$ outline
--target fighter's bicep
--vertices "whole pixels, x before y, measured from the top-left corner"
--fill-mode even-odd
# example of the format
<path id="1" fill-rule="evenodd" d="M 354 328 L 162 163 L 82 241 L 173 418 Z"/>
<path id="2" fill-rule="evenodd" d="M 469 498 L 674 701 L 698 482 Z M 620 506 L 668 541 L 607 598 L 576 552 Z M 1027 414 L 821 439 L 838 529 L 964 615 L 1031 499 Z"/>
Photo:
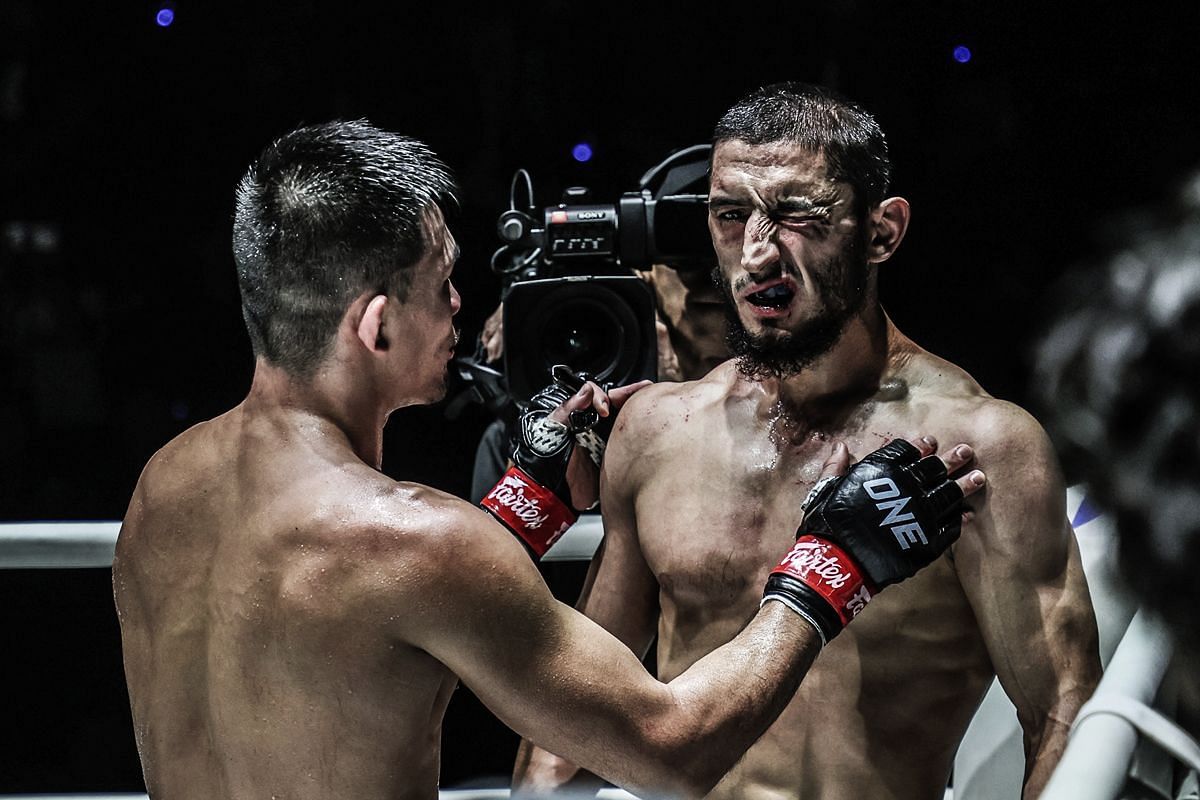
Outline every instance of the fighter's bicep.
<path id="1" fill-rule="evenodd" d="M 1089 681 L 1078 676 L 1090 672 L 1097 648 L 1094 617 L 1074 535 L 1066 519 L 1065 490 L 1054 454 L 1040 429 L 1022 430 L 1019 424 L 1010 432 L 1008 452 L 986 465 L 989 481 L 987 496 L 964 531 L 955 552 L 955 567 L 1001 684 L 1025 720 L 1040 718 L 1057 706 L 1067 686 Z"/>
<path id="2" fill-rule="evenodd" d="M 610 436 L 601 468 L 600 482 L 601 502 L 619 501 L 634 493 L 638 476 L 639 459 L 643 453 L 639 445 L 639 439 L 644 438 L 643 396 L 656 387 L 651 387 L 631 396 L 620 412 Z"/>
<path id="3" fill-rule="evenodd" d="M 525 738 L 594 768 L 600 743 L 610 738 L 636 743 L 639 734 L 629 726 L 666 708 L 671 701 L 670 692 L 647 674 L 630 650 L 587 618 L 555 600 L 521 547 L 493 539 L 491 530 L 481 529 L 461 538 L 468 548 L 442 569 L 442 575 L 425 577 L 431 588 L 443 586 L 443 596 L 422 610 L 425 619 L 411 628 L 410 643 L 423 649 L 455 673 L 506 724 Z M 470 548 L 471 538 L 480 539 Z"/>
<path id="4" fill-rule="evenodd" d="M 640 657 L 644 656 L 655 636 L 659 611 L 657 582 L 647 566 L 642 554 L 625 539 L 609 531 L 606 535 L 591 565 L 576 608 L 615 636 Z"/>
<path id="5" fill-rule="evenodd" d="M 1072 534 L 1066 519 L 1065 487 L 1056 456 L 1045 433 L 1026 413 L 1012 406 L 992 414 L 989 425 L 976 449 L 979 467 L 987 473 L 988 484 L 984 491 L 967 501 L 973 512 L 954 551 L 956 562 L 960 562 L 960 572 L 975 573 L 972 583 L 1004 575 L 1039 584 L 1056 582 L 1067 565 Z M 989 592 L 1002 587 L 987 586 Z"/>
<path id="6" fill-rule="evenodd" d="M 627 436 L 622 438 L 615 458 L 606 458 L 601 471 L 600 486 L 601 507 L 604 529 L 604 546 L 597 552 L 596 560 L 611 567 L 628 564 L 644 566 L 638 532 L 637 502 L 640 478 L 635 474 L 631 456 L 626 450 L 625 442 L 631 437 Z"/>

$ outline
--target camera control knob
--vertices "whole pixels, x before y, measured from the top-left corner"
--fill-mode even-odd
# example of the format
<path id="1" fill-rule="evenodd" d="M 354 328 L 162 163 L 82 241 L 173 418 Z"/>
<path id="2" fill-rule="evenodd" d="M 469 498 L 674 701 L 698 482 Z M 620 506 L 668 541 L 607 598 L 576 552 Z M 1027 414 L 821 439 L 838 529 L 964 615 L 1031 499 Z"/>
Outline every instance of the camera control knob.
<path id="1" fill-rule="evenodd" d="M 511 243 L 519 242 L 528 235 L 533 226 L 531 217 L 521 211 L 509 210 L 502 214 L 497 223 L 497 232 L 500 238 L 506 242 Z"/>
<path id="2" fill-rule="evenodd" d="M 516 241 L 520 239 L 523 231 L 523 227 L 519 220 L 513 219 L 509 219 L 504 222 L 500 232 L 502 238 L 508 241 Z"/>

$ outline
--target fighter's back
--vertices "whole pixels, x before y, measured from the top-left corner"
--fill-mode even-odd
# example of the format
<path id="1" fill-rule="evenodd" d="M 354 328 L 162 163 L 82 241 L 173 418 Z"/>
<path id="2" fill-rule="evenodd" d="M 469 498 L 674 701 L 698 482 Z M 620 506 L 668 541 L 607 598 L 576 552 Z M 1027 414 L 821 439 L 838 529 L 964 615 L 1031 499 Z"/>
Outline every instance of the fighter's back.
<path id="1" fill-rule="evenodd" d="M 422 525 L 436 492 L 399 486 L 315 433 L 316 420 L 279 413 L 255 416 L 242 407 L 191 429 L 159 451 L 143 472 L 123 525 L 114 562 L 114 584 L 139 749 L 150 795 L 174 798 L 437 797 L 438 723 L 455 679 L 439 662 L 389 635 L 387 614 L 404 615 L 405 597 L 396 566 L 404 564 L 403 524 Z"/>

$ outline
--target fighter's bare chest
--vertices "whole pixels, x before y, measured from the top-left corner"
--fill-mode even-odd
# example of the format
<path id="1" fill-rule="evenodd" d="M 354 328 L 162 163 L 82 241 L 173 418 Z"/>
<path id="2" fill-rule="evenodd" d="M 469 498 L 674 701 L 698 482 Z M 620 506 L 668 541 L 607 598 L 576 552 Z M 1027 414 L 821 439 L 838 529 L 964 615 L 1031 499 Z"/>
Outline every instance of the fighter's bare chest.
<path id="1" fill-rule="evenodd" d="M 708 603 L 758 595 L 767 573 L 791 544 L 802 516 L 801 505 L 838 439 L 847 443 L 856 459 L 893 438 L 887 421 L 867 420 L 865 424 L 850 430 L 798 432 L 767 426 L 733 429 L 714 427 L 677 442 L 670 459 L 642 481 L 636 503 L 637 525 L 644 556 L 665 594 Z"/>

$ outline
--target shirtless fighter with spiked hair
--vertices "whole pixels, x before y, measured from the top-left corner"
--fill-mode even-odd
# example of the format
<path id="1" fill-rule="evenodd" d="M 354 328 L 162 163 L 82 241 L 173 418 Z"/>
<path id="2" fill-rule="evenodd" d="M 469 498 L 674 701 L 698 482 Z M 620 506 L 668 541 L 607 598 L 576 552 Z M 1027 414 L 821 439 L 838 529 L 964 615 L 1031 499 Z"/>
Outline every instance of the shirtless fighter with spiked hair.
<path id="1" fill-rule="evenodd" d="M 454 186 L 443 164 L 422 143 L 356 121 L 300 128 L 269 146 L 239 184 L 233 241 L 244 312 L 257 361 L 246 400 L 223 415 L 187 430 L 152 457 L 138 481 L 119 536 L 112 574 L 138 746 L 150 796 L 176 800 L 226 798 L 437 798 L 442 713 L 460 677 L 511 728 L 616 782 L 652 796 L 696 796 L 707 791 L 785 706 L 818 650 L 877 591 L 928 564 L 959 534 L 960 500 L 984 481 L 978 469 L 948 481 L 970 458 L 897 441 L 850 468 L 844 451 L 828 460 L 826 476 L 846 474 L 809 501 L 809 517 L 797 533 L 796 519 L 764 564 L 777 566 L 739 633 L 666 683 L 650 677 L 630 650 L 586 617 L 554 601 L 521 543 L 483 510 L 428 487 L 391 480 L 380 471 L 383 424 L 393 409 L 441 399 L 456 337 L 453 321 L 461 300 L 449 277 L 459 253 L 443 214 L 454 202 Z M 534 505 L 565 522 L 597 490 L 573 479 L 573 437 L 626 400 L 630 387 L 604 394 L 588 383 L 552 407 L 531 410 L 504 497 L 487 508 L 532 547 L 551 527 Z M 906 498 L 928 537 L 920 547 L 902 548 L 885 527 L 870 492 L 884 487 Z"/>

